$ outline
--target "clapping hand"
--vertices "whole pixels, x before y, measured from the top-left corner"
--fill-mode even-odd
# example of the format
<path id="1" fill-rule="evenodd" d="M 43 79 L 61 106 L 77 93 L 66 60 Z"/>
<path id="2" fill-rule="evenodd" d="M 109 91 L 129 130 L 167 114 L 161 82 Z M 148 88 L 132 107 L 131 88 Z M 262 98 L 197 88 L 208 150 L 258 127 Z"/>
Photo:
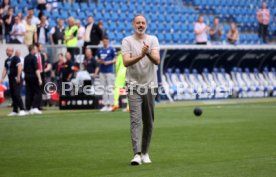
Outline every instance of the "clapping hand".
<path id="1" fill-rule="evenodd" d="M 149 45 L 147 45 L 143 40 L 144 47 L 143 45 L 142 52 L 142 56 L 144 56 L 149 53 Z"/>

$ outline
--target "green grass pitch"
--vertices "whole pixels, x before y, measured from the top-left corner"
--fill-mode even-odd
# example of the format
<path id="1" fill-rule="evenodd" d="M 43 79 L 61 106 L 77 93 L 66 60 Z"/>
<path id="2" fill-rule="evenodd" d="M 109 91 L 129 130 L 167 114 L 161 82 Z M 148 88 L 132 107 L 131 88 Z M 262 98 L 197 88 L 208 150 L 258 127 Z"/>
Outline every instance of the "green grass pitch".
<path id="1" fill-rule="evenodd" d="M 129 115 L 120 111 L 112 113 L 103 113 L 93 110 L 61 111 L 53 109 L 45 111 L 43 115 L 36 115 L 25 117 L 9 117 L 5 116 L 11 109 L 1 107 L 0 114 L 0 177 L 276 177 L 276 99 L 249 99 L 245 100 L 187 102 L 157 105 L 154 132 L 150 152 L 152 164 L 137 166 L 130 166 L 129 162 L 133 156 L 131 148 L 129 124 Z M 200 118 L 193 116 L 193 109 L 196 104 L 203 108 L 203 114 Z"/>

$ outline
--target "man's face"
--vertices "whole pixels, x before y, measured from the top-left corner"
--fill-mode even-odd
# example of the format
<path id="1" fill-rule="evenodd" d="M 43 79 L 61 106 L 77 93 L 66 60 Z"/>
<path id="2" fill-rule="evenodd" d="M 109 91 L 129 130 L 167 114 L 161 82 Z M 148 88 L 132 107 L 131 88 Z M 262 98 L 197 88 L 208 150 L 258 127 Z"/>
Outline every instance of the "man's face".
<path id="1" fill-rule="evenodd" d="M 19 56 L 20 58 L 21 54 L 20 50 L 16 50 L 15 54 L 18 58 Z"/>
<path id="2" fill-rule="evenodd" d="M 44 23 L 45 23 L 47 19 L 46 16 L 42 16 L 41 18 L 41 22 Z"/>
<path id="3" fill-rule="evenodd" d="M 13 52 L 13 49 L 11 48 L 7 48 L 6 51 L 6 55 L 9 57 L 11 57 Z"/>
<path id="4" fill-rule="evenodd" d="M 32 23 L 31 18 L 27 18 L 27 24 L 30 25 L 31 25 L 31 21 Z"/>
<path id="5" fill-rule="evenodd" d="M 65 58 L 66 56 L 66 59 L 67 61 L 71 60 L 71 54 L 68 52 L 67 51 Z"/>
<path id="6" fill-rule="evenodd" d="M 12 8 L 8 10 L 8 14 L 11 15 L 13 15 L 13 9 Z"/>
<path id="7" fill-rule="evenodd" d="M 29 10 L 28 11 L 28 15 L 31 16 L 34 14 L 33 10 L 31 9 Z"/>
<path id="8" fill-rule="evenodd" d="M 73 19 L 69 18 L 68 20 L 68 24 L 69 26 L 73 26 L 74 24 L 74 23 Z"/>
<path id="9" fill-rule="evenodd" d="M 202 23 L 204 22 L 204 17 L 202 16 L 199 17 L 199 22 Z"/>
<path id="10" fill-rule="evenodd" d="M 215 18 L 214 21 L 214 25 L 218 25 L 219 23 L 219 19 Z"/>
<path id="11" fill-rule="evenodd" d="M 89 50 L 88 47 L 85 51 L 85 53 L 86 57 L 90 58 L 92 56 L 92 52 L 90 48 Z"/>
<path id="12" fill-rule="evenodd" d="M 42 51 L 42 49 L 43 49 L 41 44 L 39 44 L 37 48 L 38 51 Z"/>
<path id="13" fill-rule="evenodd" d="M 139 34 L 144 34 L 147 28 L 147 24 L 146 19 L 142 16 L 137 16 L 133 21 L 133 27 L 136 33 Z"/>
<path id="14" fill-rule="evenodd" d="M 266 3 L 262 3 L 262 8 L 265 9 L 267 8 L 267 4 Z"/>
<path id="15" fill-rule="evenodd" d="M 88 23 L 90 24 L 94 22 L 94 21 L 93 17 L 88 17 Z"/>
<path id="16" fill-rule="evenodd" d="M 58 23 L 58 24 L 61 28 L 64 24 L 64 21 L 63 20 L 59 20 Z"/>
<path id="17" fill-rule="evenodd" d="M 38 53 L 38 49 L 36 45 L 34 48 L 34 52 L 35 54 Z"/>
<path id="18" fill-rule="evenodd" d="M 103 46 L 106 47 L 107 47 L 109 42 L 108 39 L 104 39 L 103 42 Z"/>
<path id="19" fill-rule="evenodd" d="M 19 22 L 19 17 L 15 17 L 15 23 L 18 24 Z"/>
<path id="20" fill-rule="evenodd" d="M 80 27 L 80 22 L 79 21 L 74 24 L 79 27 Z"/>

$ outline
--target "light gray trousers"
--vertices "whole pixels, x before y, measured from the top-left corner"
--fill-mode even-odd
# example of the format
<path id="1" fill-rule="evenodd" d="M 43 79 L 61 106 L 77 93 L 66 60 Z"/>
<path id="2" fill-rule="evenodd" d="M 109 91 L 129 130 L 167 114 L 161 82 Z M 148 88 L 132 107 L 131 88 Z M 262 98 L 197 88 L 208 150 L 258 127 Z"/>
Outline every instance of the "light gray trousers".
<path id="1" fill-rule="evenodd" d="M 130 119 L 131 135 L 133 150 L 134 154 L 141 153 L 146 154 L 144 153 L 148 153 L 152 135 L 154 116 L 154 107 L 155 95 L 151 93 L 151 89 L 150 91 L 149 89 L 147 94 L 142 94 L 137 91 L 138 90 L 134 90 L 132 91 L 128 91 L 128 97 L 130 112 Z M 143 124 L 143 130 L 142 128 L 141 121 Z M 141 135 L 142 137 L 142 142 L 141 139 Z"/>
<path id="2" fill-rule="evenodd" d="M 100 82 L 100 83 L 103 88 L 103 105 L 108 105 L 108 104 L 112 106 L 114 103 L 114 91 L 113 93 L 115 81 L 115 77 L 113 73 L 101 73 L 99 74 Z"/>

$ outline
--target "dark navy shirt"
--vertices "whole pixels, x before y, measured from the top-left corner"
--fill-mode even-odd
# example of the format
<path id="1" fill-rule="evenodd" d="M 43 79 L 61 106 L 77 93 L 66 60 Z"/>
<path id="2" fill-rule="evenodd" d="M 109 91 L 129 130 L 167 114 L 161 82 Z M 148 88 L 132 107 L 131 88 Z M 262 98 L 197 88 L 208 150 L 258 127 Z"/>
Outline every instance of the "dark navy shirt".
<path id="1" fill-rule="evenodd" d="M 94 58 L 88 59 L 86 58 L 84 61 L 84 63 L 85 69 L 89 72 L 87 73 L 94 74 L 95 71 L 98 66 L 97 62 Z"/>
<path id="2" fill-rule="evenodd" d="M 108 48 L 101 47 L 103 48 L 99 48 L 98 51 L 97 56 L 99 59 L 103 59 L 105 61 L 110 61 L 114 59 L 116 55 L 116 51 L 115 49 L 111 47 L 106 47 Z M 101 64 L 100 67 L 100 72 L 103 73 L 112 73 L 114 72 L 114 68 L 113 64 L 107 65 Z"/>
<path id="3" fill-rule="evenodd" d="M 32 77 L 37 77 L 36 74 L 36 70 L 38 69 L 38 65 L 36 56 L 31 54 L 29 54 L 25 57 L 24 62 L 24 68 L 25 78 Z"/>
<path id="4" fill-rule="evenodd" d="M 7 72 L 9 78 L 16 77 L 17 75 L 17 68 L 18 64 L 22 63 L 21 62 L 20 58 L 16 56 L 12 56 L 14 57 L 7 58 L 5 61 L 5 68 Z"/>

